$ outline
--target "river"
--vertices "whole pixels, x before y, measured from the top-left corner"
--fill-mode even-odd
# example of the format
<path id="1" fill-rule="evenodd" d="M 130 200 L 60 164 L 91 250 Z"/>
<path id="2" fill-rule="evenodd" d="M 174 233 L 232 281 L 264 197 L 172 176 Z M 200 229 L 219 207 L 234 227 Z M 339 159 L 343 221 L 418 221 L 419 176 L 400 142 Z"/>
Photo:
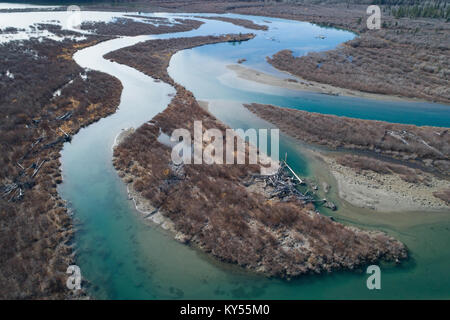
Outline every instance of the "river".
<path id="1" fill-rule="evenodd" d="M 116 113 L 81 130 L 64 148 L 61 154 L 63 182 L 59 189 L 62 198 L 67 200 L 74 211 L 76 260 L 80 268 L 90 294 L 99 299 L 327 299 L 382 299 L 449 298 L 450 278 L 446 274 L 450 268 L 450 251 L 446 248 L 449 238 L 450 212 L 377 213 L 355 208 L 336 199 L 340 208 L 334 215 L 340 221 L 362 227 L 384 230 L 406 244 L 411 252 L 411 259 L 402 265 L 395 267 L 386 265 L 382 267 L 382 290 L 369 291 L 366 287 L 366 274 L 361 271 L 306 276 L 290 281 L 271 279 L 245 271 L 235 266 L 221 263 L 195 249 L 176 242 L 171 235 L 159 227 L 146 224 L 127 197 L 126 188 L 115 172 L 111 162 L 114 139 L 122 129 L 139 126 L 163 110 L 168 104 L 174 89 L 165 83 L 157 82 L 134 69 L 103 59 L 105 53 L 149 39 L 249 31 L 225 22 L 205 20 L 205 24 L 197 30 L 178 34 L 154 36 L 125 37 L 104 42 L 77 52 L 73 57 L 80 66 L 104 72 L 116 77 L 124 84 L 120 105 Z M 180 52 L 173 57 L 169 69 L 170 76 L 193 92 L 197 99 L 208 101 L 211 112 L 233 128 L 264 127 L 270 126 L 244 109 L 241 102 L 259 102 L 300 108 L 305 110 L 396 122 L 450 126 L 450 116 L 446 106 L 431 103 L 382 101 L 296 92 L 238 80 L 225 66 L 241 58 L 247 58 L 247 66 L 278 76 L 286 77 L 265 62 L 265 57 L 283 49 L 290 48 L 298 55 L 313 50 L 327 50 L 354 37 L 351 32 L 320 27 L 307 23 L 270 18 L 228 15 L 247 18 L 269 26 L 269 31 L 256 31 L 256 39 L 237 45 L 225 43 L 200 47 Z M 323 175 L 333 185 L 332 179 L 315 163 L 302 146 L 282 134 L 281 153 L 289 151 L 289 163 L 303 176 Z M 326 39 L 316 39 L 317 34 L 325 35 Z"/>

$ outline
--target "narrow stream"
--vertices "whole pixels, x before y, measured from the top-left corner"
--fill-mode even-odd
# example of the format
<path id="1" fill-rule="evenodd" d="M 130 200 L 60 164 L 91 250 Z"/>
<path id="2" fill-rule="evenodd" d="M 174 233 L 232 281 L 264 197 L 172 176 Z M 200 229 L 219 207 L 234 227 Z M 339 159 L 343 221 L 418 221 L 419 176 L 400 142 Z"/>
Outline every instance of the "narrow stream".
<path id="1" fill-rule="evenodd" d="M 158 37 L 144 36 L 114 39 L 79 51 L 73 57 L 80 66 L 104 72 L 117 77 L 123 84 L 121 103 L 116 113 L 81 130 L 62 150 L 62 165 L 64 182 L 59 189 L 62 198 L 68 200 L 73 209 L 77 231 L 75 237 L 77 259 L 90 294 L 98 299 L 228 299 L 296 299 L 353 298 L 357 299 L 386 298 L 449 298 L 450 278 L 445 276 L 450 267 L 450 254 L 446 246 L 449 239 L 450 218 L 448 212 L 385 214 L 369 212 L 343 204 L 336 216 L 340 220 L 363 227 L 382 229 L 406 243 L 412 253 L 412 259 L 401 267 L 383 267 L 382 290 L 375 292 L 367 290 L 365 283 L 366 275 L 361 272 L 338 272 L 330 275 L 307 276 L 291 281 L 272 279 L 250 273 L 232 265 L 223 264 L 196 250 L 177 242 L 161 228 L 146 224 L 127 197 L 125 186 L 118 177 L 111 163 L 113 140 L 122 129 L 139 126 L 153 117 L 167 106 L 175 89 L 166 84 L 158 82 L 132 68 L 102 59 L 105 53 L 149 39 L 237 32 L 248 32 L 248 30 L 222 22 L 205 20 L 206 24 L 197 30 L 184 33 L 163 35 Z M 303 54 L 308 51 L 329 49 L 353 37 L 349 32 L 320 28 L 311 24 L 270 18 L 238 16 L 253 20 L 257 23 L 269 22 L 269 32 L 257 32 L 257 38 L 241 45 L 220 44 L 185 50 L 174 56 L 169 69 L 171 76 L 194 93 L 197 98 L 209 101 L 211 113 L 232 127 L 266 127 L 270 125 L 243 109 L 242 102 L 278 103 L 283 106 L 293 105 L 319 109 L 329 113 L 361 113 L 361 106 L 370 111 L 365 118 L 371 118 L 380 104 L 388 107 L 390 103 L 359 99 L 335 99 L 323 95 L 290 92 L 261 85 L 233 87 L 226 65 L 244 56 L 248 58 L 248 66 L 277 75 L 281 75 L 261 59 L 282 49 L 293 48 L 296 54 Z M 411 122 L 429 120 L 431 124 L 449 126 L 449 114 L 442 105 L 428 104 L 393 103 L 390 121 L 395 121 L 404 116 L 404 110 L 410 104 Z M 289 138 L 282 136 L 281 154 L 289 150 L 289 162 L 303 175 L 321 174 L 333 184 L 332 180 L 301 146 Z M 321 43 L 315 37 L 318 33 L 327 35 L 327 40 Z M 346 110 L 348 100 L 352 105 Z M 198 69 L 199 61 L 203 67 Z"/>

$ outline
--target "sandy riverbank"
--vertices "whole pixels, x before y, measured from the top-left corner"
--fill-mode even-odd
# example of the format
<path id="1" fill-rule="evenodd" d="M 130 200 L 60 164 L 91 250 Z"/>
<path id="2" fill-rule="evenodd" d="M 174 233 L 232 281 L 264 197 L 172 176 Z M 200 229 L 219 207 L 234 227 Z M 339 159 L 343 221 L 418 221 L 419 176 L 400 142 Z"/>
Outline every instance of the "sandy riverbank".
<path id="1" fill-rule="evenodd" d="M 209 113 L 209 102 L 201 100 L 199 100 L 198 103 L 201 108 Z"/>
<path id="2" fill-rule="evenodd" d="M 365 98 L 378 100 L 401 101 L 419 101 L 418 99 L 414 99 L 389 95 L 376 94 L 368 93 L 360 91 L 341 88 L 317 82 L 305 80 L 294 75 L 295 79 L 284 79 L 250 68 L 237 64 L 227 65 L 227 68 L 235 73 L 239 78 L 250 81 L 291 90 L 314 92 L 324 94 L 338 96 L 345 96 Z"/>
<path id="3" fill-rule="evenodd" d="M 112 151 L 118 145 L 127 137 L 135 131 L 135 129 L 131 127 L 130 128 L 122 129 L 120 133 L 115 137 L 114 142 L 112 147 Z"/>
<path id="4" fill-rule="evenodd" d="M 427 177 L 427 183 L 412 183 L 405 181 L 397 174 L 382 174 L 368 170 L 364 170 L 358 173 L 356 170 L 339 164 L 334 157 L 325 155 L 315 151 L 314 154 L 324 161 L 327 165 L 331 173 L 337 182 L 338 192 L 339 197 L 344 200 L 357 207 L 366 208 L 383 212 L 422 211 L 449 210 L 449 206 L 442 200 L 434 196 L 433 193 L 449 187 L 449 183 L 447 180 L 440 179 L 430 174 L 424 173 Z"/>
<path id="5" fill-rule="evenodd" d="M 183 233 L 176 231 L 173 221 L 168 218 L 157 208 L 153 206 L 151 202 L 147 199 L 140 193 L 135 190 L 133 186 L 133 177 L 129 174 L 122 171 L 118 171 L 120 177 L 127 183 L 127 187 L 128 199 L 134 203 L 135 208 L 138 212 L 142 214 L 142 218 L 148 221 L 157 225 L 173 234 L 175 239 L 183 243 L 187 242 L 186 241 L 186 237 Z"/>

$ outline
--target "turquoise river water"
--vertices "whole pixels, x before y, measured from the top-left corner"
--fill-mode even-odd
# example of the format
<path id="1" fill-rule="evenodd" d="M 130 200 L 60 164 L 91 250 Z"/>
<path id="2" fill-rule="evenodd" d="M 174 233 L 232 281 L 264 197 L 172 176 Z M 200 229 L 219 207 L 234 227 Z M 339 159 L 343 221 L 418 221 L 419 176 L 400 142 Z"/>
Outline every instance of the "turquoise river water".
<path id="1" fill-rule="evenodd" d="M 81 130 L 70 143 L 65 144 L 62 154 L 63 183 L 58 190 L 74 211 L 76 259 L 91 296 L 101 299 L 294 299 L 405 299 L 450 298 L 450 251 L 448 247 L 450 236 L 450 212 L 421 212 L 377 213 L 352 207 L 335 197 L 340 209 L 333 214 L 337 220 L 362 227 L 384 230 L 406 244 L 410 250 L 411 258 L 400 266 L 382 265 L 382 290 L 369 291 L 366 286 L 366 275 L 363 271 L 341 272 L 325 275 L 311 275 L 292 280 L 271 279 L 245 271 L 235 266 L 219 262 L 195 249 L 179 243 L 169 234 L 159 227 L 146 223 L 127 198 L 126 188 L 112 167 L 112 148 L 116 136 L 122 129 L 139 126 L 165 109 L 175 89 L 164 83 L 158 82 L 132 68 L 102 59 L 110 51 L 151 39 L 251 31 L 223 22 L 207 20 L 198 30 L 183 33 L 154 36 L 122 37 L 80 50 L 73 57 L 83 67 L 105 72 L 118 78 L 124 87 L 119 108 L 116 113 Z M 193 92 L 197 99 L 209 102 L 210 111 L 221 120 L 233 128 L 270 127 L 268 123 L 257 118 L 242 107 L 242 102 L 260 102 L 324 113 L 396 122 L 450 127 L 450 114 L 448 106 L 421 102 L 396 102 L 332 96 L 282 89 L 238 79 L 226 66 L 246 57 L 246 66 L 280 77 L 289 77 L 268 65 L 264 59 L 282 49 L 292 49 L 296 55 L 331 49 L 355 36 L 350 32 L 316 26 L 308 23 L 263 17 L 228 15 L 247 18 L 269 26 L 269 31 L 252 31 L 258 35 L 254 40 L 237 44 L 226 43 L 199 47 L 177 53 L 171 60 L 169 74 L 178 82 Z M 300 175 L 310 177 L 321 175 L 333 182 L 302 146 L 282 134 L 280 154 L 289 153 L 288 161 Z M 319 39 L 316 35 L 325 35 L 326 39 Z"/>

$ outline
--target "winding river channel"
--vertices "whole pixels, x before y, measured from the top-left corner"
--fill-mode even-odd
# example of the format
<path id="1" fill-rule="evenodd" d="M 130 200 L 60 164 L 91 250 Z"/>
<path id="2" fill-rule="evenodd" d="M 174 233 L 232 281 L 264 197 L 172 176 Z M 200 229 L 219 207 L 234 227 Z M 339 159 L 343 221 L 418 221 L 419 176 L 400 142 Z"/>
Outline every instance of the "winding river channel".
<path id="1" fill-rule="evenodd" d="M 175 89 L 164 83 L 158 82 L 136 70 L 104 59 L 105 53 L 151 39 L 242 32 L 253 32 L 258 35 L 255 39 L 239 44 L 224 43 L 199 47 L 177 53 L 171 60 L 169 71 L 174 80 L 193 92 L 197 99 L 209 102 L 209 111 L 232 128 L 267 127 L 271 126 L 243 108 L 242 102 L 260 102 L 318 112 L 397 122 L 450 127 L 450 114 L 448 106 L 421 102 L 397 102 L 333 96 L 282 89 L 240 79 L 226 66 L 246 57 L 245 66 L 280 77 L 289 77 L 272 68 L 264 58 L 289 47 L 297 56 L 307 52 L 331 49 L 355 36 L 350 32 L 316 26 L 308 23 L 263 17 L 227 15 L 231 17 L 242 17 L 270 27 L 268 31 L 248 30 L 225 22 L 208 20 L 199 29 L 183 33 L 152 36 L 124 37 L 104 42 L 77 52 L 73 58 L 82 67 L 102 71 L 119 79 L 123 86 L 120 106 L 116 113 L 85 128 L 75 135 L 71 143 L 66 143 L 61 156 L 64 183 L 58 188 L 62 198 L 67 200 L 74 212 L 76 258 L 89 292 L 93 297 L 101 299 L 229 299 L 301 299 L 450 298 L 450 251 L 448 245 L 450 238 L 450 212 L 422 212 L 378 213 L 353 207 L 339 200 L 334 192 L 330 197 L 339 204 L 340 209 L 333 214 L 338 221 L 363 227 L 384 230 L 406 244 L 411 251 L 411 259 L 402 266 L 382 266 L 382 290 L 371 291 L 366 288 L 366 274 L 361 271 L 306 276 L 290 281 L 271 279 L 247 272 L 235 266 L 219 262 L 197 250 L 177 242 L 164 229 L 144 222 L 127 195 L 126 188 L 112 166 L 112 149 L 116 136 L 125 128 L 138 127 L 166 108 Z M 282 134 L 280 154 L 289 153 L 288 161 L 300 175 L 310 177 L 321 177 L 335 187 L 335 182 L 300 144 Z"/>

